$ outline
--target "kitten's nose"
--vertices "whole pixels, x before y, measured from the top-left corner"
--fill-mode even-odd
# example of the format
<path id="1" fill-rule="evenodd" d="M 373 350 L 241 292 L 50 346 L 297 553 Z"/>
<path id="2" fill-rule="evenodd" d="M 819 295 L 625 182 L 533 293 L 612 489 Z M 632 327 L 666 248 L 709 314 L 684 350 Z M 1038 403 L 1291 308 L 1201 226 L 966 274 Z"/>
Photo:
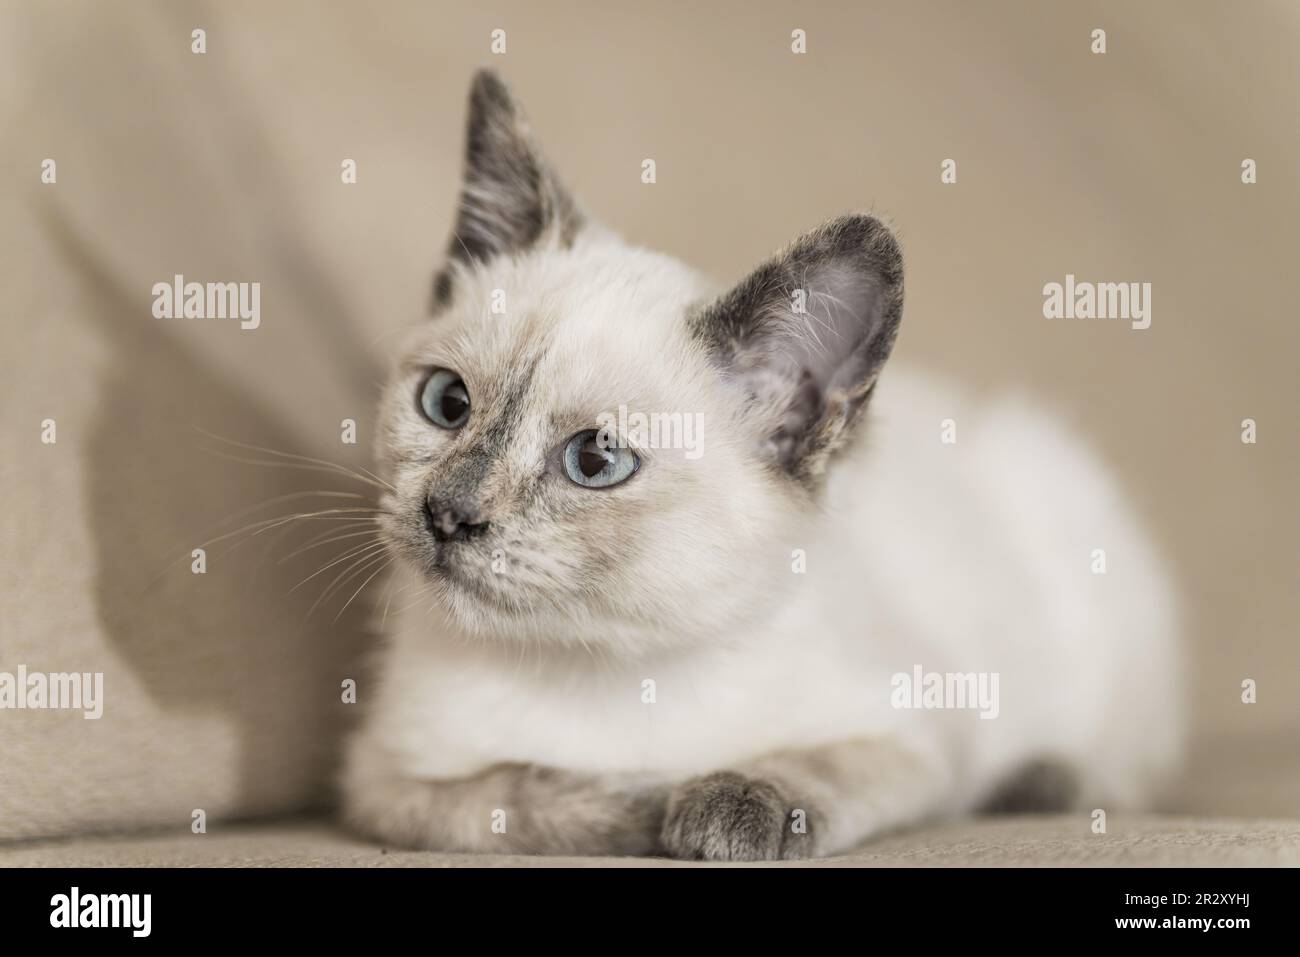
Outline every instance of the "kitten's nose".
<path id="1" fill-rule="evenodd" d="M 452 503 L 444 503 L 430 497 L 426 499 L 424 511 L 426 526 L 433 537 L 437 542 L 465 541 L 480 535 L 488 529 L 488 522 L 481 521 L 477 508 L 469 508 Z"/>

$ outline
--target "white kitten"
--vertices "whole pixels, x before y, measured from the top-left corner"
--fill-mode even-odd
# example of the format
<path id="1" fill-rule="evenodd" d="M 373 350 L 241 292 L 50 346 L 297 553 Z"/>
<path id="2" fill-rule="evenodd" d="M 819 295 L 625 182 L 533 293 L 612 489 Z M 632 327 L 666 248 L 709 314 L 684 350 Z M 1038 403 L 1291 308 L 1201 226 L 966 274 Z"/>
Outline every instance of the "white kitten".
<path id="1" fill-rule="evenodd" d="M 387 619 L 387 643 L 365 726 L 350 745 L 343 787 L 347 820 L 378 839 L 415 847 L 489 852 L 660 853 L 689 858 L 754 859 L 838 853 L 887 827 L 988 806 L 1115 806 L 1138 801 L 1177 758 L 1182 727 L 1172 599 L 1158 561 L 1106 474 L 1060 425 L 1017 401 L 980 406 L 936 383 L 893 370 L 875 387 L 902 318 L 902 257 L 888 228 L 867 215 L 846 215 L 806 234 L 725 295 L 676 261 L 630 247 L 586 220 L 544 164 L 506 87 L 485 72 L 472 87 L 466 176 L 457 230 L 436 289 L 437 312 L 403 353 L 382 406 L 381 463 L 396 492 L 383 498 L 383 529 L 402 566 L 398 603 L 424 599 Z M 646 445 L 645 436 L 597 432 L 617 410 L 701 417 L 703 454 Z M 957 420 L 957 442 L 943 442 L 946 419 Z M 1112 573 L 1093 573 L 1103 548 Z"/>

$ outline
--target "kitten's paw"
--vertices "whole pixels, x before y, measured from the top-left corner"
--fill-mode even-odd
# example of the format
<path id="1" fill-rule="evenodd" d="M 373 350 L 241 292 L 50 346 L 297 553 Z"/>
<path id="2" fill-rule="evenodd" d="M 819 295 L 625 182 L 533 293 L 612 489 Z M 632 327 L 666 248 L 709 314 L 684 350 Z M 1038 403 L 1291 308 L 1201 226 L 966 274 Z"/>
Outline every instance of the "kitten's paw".
<path id="1" fill-rule="evenodd" d="M 681 859 L 724 861 L 772 860 L 805 856 L 802 835 L 793 833 L 786 800 L 775 786 L 765 781 L 745 777 L 735 772 L 719 772 L 686 781 L 674 789 L 668 800 L 660 841 L 662 850 L 669 856 Z"/>

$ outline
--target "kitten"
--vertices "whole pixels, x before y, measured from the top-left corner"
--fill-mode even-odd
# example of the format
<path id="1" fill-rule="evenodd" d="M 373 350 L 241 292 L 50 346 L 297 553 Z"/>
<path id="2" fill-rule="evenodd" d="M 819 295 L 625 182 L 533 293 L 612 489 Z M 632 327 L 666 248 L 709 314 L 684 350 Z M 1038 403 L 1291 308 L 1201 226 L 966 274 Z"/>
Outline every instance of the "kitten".
<path id="1" fill-rule="evenodd" d="M 481 72 L 473 83 L 460 214 L 429 319 L 402 354 L 382 403 L 381 464 L 395 491 L 383 498 L 382 528 L 402 570 L 393 588 L 423 601 L 387 618 L 386 645 L 365 725 L 350 743 L 342 786 L 350 825 L 386 843 L 448 851 L 657 855 L 722 861 L 833 855 L 893 826 L 989 807 L 1112 807 L 1141 801 L 1180 751 L 1179 668 L 1171 594 L 1156 557 L 1106 474 L 1058 424 L 1015 400 L 978 406 L 940 384 L 894 369 L 876 389 L 902 319 L 903 272 L 899 246 L 886 225 L 866 214 L 846 214 L 802 236 L 726 293 L 673 259 L 628 246 L 586 217 L 541 158 L 518 106 L 497 76 Z M 598 431 L 618 409 L 702 416 L 701 455 Z M 976 710 L 936 691 L 902 687 L 921 673 L 991 678 L 997 707 Z M 1111 575 L 1092 574 L 1097 547 L 1117 565 Z M 941 422 L 960 420 L 960 442 L 941 442 Z"/>

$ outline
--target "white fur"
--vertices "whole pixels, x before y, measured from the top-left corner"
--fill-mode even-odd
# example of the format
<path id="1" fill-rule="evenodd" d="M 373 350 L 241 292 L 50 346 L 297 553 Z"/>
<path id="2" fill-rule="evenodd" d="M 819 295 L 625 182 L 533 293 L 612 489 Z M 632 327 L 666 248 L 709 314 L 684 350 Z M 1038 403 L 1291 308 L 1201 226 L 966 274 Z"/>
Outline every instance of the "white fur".
<path id="1" fill-rule="evenodd" d="M 922 766 L 923 785 L 862 796 L 863 813 L 840 824 L 825 849 L 839 851 L 886 826 L 973 808 L 1022 763 L 1044 756 L 1063 758 L 1080 771 L 1089 805 L 1107 808 L 1146 800 L 1150 786 L 1178 757 L 1182 722 L 1174 600 L 1162 565 L 1106 470 L 1060 422 L 1023 397 L 985 403 L 897 366 L 886 367 L 870 406 L 864 438 L 832 466 L 824 497 L 812 506 L 754 467 L 749 426 L 739 402 L 683 336 L 681 313 L 712 289 L 682 266 L 595 233 L 569 251 L 547 250 L 460 274 L 455 309 L 419 335 L 416 361 L 509 361 L 511 343 L 541 324 L 554 339 L 537 377 L 536 415 L 500 481 L 527 471 L 560 436 L 545 434 L 545 409 L 593 413 L 619 405 L 706 412 L 706 453 L 697 463 L 662 454 L 623 493 L 638 557 L 609 572 L 613 607 L 645 610 L 658 625 L 617 621 L 610 611 L 540 609 L 527 627 L 511 626 L 464 597 L 440 592 L 388 619 L 377 685 L 367 687 L 368 720 L 354 742 L 346 787 L 352 800 L 383 814 L 380 789 L 393 781 L 455 780 L 510 761 L 599 774 L 628 772 L 670 781 L 751 763 L 772 752 L 867 738 L 892 742 Z M 986 721 L 973 711 L 897 710 L 890 706 L 891 676 L 919 665 L 932 672 L 999 672 L 1000 714 Z M 390 442 L 434 446 L 442 439 L 406 407 L 412 380 L 399 376 L 386 413 Z M 406 567 L 395 584 L 397 607 L 426 587 L 422 572 Z M 507 289 L 508 317 L 485 315 L 493 288 Z M 942 419 L 957 420 L 957 444 L 940 442 Z M 1106 550 L 1108 573 L 1091 573 L 1094 548 Z M 792 549 L 806 551 L 807 574 L 791 572 Z M 581 510 L 593 491 L 559 488 Z M 644 680 L 655 681 L 656 703 L 642 703 Z"/>

